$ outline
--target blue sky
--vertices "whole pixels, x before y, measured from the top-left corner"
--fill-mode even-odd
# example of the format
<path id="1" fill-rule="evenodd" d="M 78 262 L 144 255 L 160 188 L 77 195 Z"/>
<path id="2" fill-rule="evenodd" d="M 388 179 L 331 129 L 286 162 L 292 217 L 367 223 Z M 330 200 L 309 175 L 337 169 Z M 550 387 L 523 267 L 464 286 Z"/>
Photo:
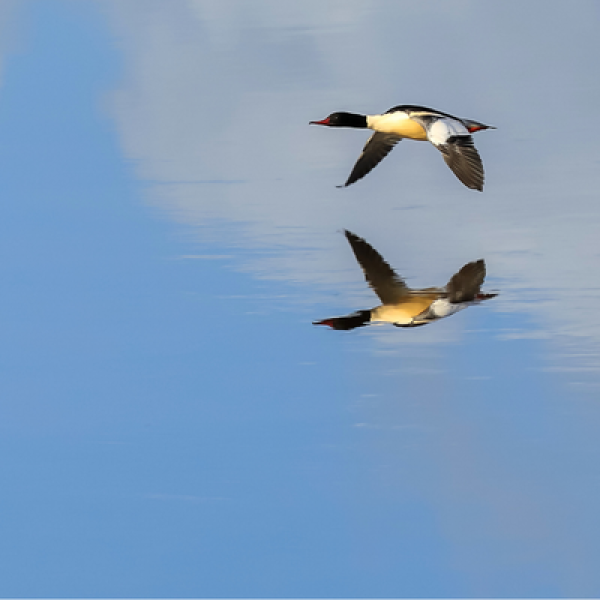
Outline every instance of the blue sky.
<path id="1" fill-rule="evenodd" d="M 0 264 L 4 283 L 0 301 L 0 596 L 307 597 L 599 596 L 598 498 L 598 287 L 598 124 L 592 119 L 600 88 L 590 77 L 598 51 L 596 4 L 582 2 L 576 12 L 555 3 L 501 3 L 307 2 L 285 8 L 275 0 L 247 3 L 198 1 L 7 2 L 0 13 L 5 42 L 0 48 Z M 337 190 L 365 140 L 360 132 L 309 128 L 307 122 L 339 109 L 370 113 L 413 101 L 499 126 L 476 137 L 488 178 L 483 195 L 462 188 L 430 146 L 403 142 L 374 173 L 348 190 Z M 347 333 L 314 328 L 310 321 L 375 305 L 340 229 L 363 235 L 416 287 L 441 284 L 465 262 L 483 257 L 488 265 L 487 288 L 500 290 L 499 298 L 427 327 L 407 331 L 377 326 Z"/>

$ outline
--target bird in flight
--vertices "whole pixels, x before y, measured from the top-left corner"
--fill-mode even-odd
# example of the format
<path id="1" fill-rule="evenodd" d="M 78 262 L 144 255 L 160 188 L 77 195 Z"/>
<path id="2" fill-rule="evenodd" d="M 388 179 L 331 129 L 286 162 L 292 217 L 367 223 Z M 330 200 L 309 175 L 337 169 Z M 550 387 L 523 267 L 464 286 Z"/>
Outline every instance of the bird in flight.
<path id="1" fill-rule="evenodd" d="M 446 163 L 460 181 L 468 188 L 483 191 L 484 171 L 480 156 L 474 145 L 471 133 L 482 130 L 496 128 L 473 120 L 463 119 L 426 107 L 411 105 L 401 105 L 392 108 L 383 114 L 365 115 L 343 112 L 336 112 L 319 121 L 311 121 L 310 124 L 338 127 L 367 128 L 375 131 L 368 140 L 344 185 L 339 187 L 347 187 L 365 176 L 391 151 L 395 144 L 405 138 L 431 142 L 441 153 Z"/>
<path id="2" fill-rule="evenodd" d="M 464 265 L 457 273 L 453 275 L 445 286 L 420 289 L 411 289 L 374 248 L 363 239 L 348 230 L 344 232 L 363 271 L 367 282 L 380 299 L 381 305 L 371 309 L 358 311 L 347 316 L 335 317 L 313 322 L 314 325 L 326 325 L 337 330 L 349 330 L 375 322 L 387 322 L 399 327 L 417 327 L 451 315 L 467 307 L 497 296 L 497 293 L 485 293 L 480 290 L 486 274 L 485 262 L 481 259 Z"/>

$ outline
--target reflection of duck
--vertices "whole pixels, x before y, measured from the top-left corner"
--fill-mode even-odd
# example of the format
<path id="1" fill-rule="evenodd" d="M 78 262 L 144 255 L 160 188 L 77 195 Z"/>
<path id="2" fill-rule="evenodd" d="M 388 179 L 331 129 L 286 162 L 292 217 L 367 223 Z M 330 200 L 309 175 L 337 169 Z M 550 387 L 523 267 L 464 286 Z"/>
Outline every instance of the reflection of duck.
<path id="1" fill-rule="evenodd" d="M 339 330 L 347 330 L 366 325 L 371 322 L 387 322 L 400 327 L 416 327 L 453 314 L 468 306 L 496 296 L 496 293 L 482 293 L 480 289 L 485 277 L 485 263 L 483 259 L 466 264 L 449 281 L 444 288 L 410 289 L 376 250 L 364 240 L 349 231 L 344 232 L 364 273 L 368 283 L 381 300 L 382 305 L 370 310 L 362 310 L 347 316 L 331 318 L 312 323 L 316 325 L 326 325 Z"/>
<path id="2" fill-rule="evenodd" d="M 444 160 L 461 182 L 469 188 L 482 191 L 484 180 L 483 166 L 470 134 L 476 131 L 493 128 L 478 122 L 459 118 L 428 108 L 410 105 L 402 105 L 390 109 L 386 113 L 377 115 L 364 115 L 342 112 L 333 113 L 321 121 L 312 121 L 311 124 L 339 127 L 368 128 L 375 131 L 366 144 L 351 173 L 343 187 L 348 186 L 365 176 L 389 153 L 396 143 L 405 138 L 416 140 L 429 141 L 442 152 Z"/>

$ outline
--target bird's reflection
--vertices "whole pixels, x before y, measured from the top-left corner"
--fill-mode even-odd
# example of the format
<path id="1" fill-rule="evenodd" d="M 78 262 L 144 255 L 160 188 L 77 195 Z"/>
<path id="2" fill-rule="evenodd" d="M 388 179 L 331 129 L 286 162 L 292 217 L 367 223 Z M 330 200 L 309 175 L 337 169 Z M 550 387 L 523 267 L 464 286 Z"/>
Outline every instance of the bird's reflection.
<path id="1" fill-rule="evenodd" d="M 387 322 L 399 327 L 417 327 L 451 315 L 466 307 L 494 297 L 497 293 L 482 293 L 481 289 L 486 273 L 485 263 L 482 259 L 464 265 L 448 282 L 444 287 L 417 289 L 409 288 L 377 251 L 363 239 L 349 231 L 345 231 L 346 236 L 370 286 L 382 302 L 381 306 L 368 310 L 361 310 L 346 316 L 330 318 L 314 322 L 315 325 L 326 325 L 338 330 L 348 330 L 363 326 L 373 322 Z"/>
<path id="2" fill-rule="evenodd" d="M 443 112 L 424 107 L 411 105 L 401 105 L 390 109 L 386 113 L 377 115 L 365 115 L 343 112 L 333 113 L 323 120 L 309 122 L 313 124 L 335 127 L 368 128 L 376 131 L 368 140 L 349 177 L 343 187 L 348 186 L 367 175 L 392 149 L 396 143 L 405 138 L 430 142 L 441 152 L 446 163 L 461 182 L 469 188 L 482 191 L 484 182 L 484 172 L 481 159 L 474 145 L 471 133 L 482 130 L 495 128 L 476 121 L 458 118 Z"/>

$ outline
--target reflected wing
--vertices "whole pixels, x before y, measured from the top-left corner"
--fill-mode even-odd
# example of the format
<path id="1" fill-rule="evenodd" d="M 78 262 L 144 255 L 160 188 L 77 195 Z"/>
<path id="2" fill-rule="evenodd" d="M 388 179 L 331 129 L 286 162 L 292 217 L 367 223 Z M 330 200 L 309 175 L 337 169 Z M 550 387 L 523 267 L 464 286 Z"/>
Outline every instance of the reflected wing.
<path id="1" fill-rule="evenodd" d="M 446 163 L 460 181 L 470 189 L 483 190 L 484 178 L 484 170 L 480 156 L 474 145 L 473 140 L 466 126 L 459 120 L 449 117 L 441 117 L 433 115 L 421 116 L 410 116 L 421 123 L 426 130 L 428 139 L 440 150 Z"/>
<path id="2" fill-rule="evenodd" d="M 394 134 L 375 132 L 369 139 L 364 147 L 360 156 L 355 164 L 351 173 L 344 185 L 339 187 L 344 187 L 348 186 L 362 178 L 370 172 L 392 149 L 402 138 Z"/>
<path id="3" fill-rule="evenodd" d="M 383 304 L 392 304 L 397 302 L 408 294 L 410 290 L 405 283 L 375 249 L 363 239 L 348 231 L 344 232 L 360 265 L 363 270 L 367 282 L 380 299 Z"/>
<path id="4" fill-rule="evenodd" d="M 452 276 L 446 287 L 448 299 L 451 303 L 455 303 L 468 302 L 474 300 L 479 293 L 486 274 L 485 260 L 481 259 L 480 260 L 469 263 L 462 267 L 459 272 Z"/>

